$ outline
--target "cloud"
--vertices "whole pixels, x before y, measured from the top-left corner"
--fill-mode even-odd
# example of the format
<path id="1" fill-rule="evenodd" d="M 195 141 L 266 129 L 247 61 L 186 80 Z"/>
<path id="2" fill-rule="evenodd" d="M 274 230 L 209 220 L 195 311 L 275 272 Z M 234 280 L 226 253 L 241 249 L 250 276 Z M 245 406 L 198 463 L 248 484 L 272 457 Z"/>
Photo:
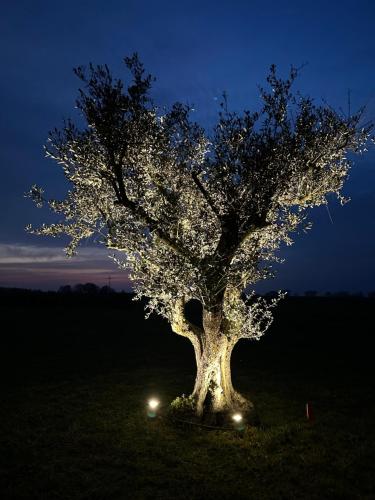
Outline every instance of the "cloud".
<path id="1" fill-rule="evenodd" d="M 0 265 L 18 264 L 41 263 L 63 262 L 66 263 L 73 260 L 67 257 L 63 249 L 55 247 L 45 247 L 33 245 L 7 244 L 0 244 Z M 80 250 L 78 254 L 74 257 L 74 261 L 79 262 L 84 262 L 104 259 L 108 253 L 107 249 L 101 248 L 87 247 Z"/>
<path id="2" fill-rule="evenodd" d="M 80 282 L 93 282 L 101 286 L 108 283 L 109 277 L 112 285 L 120 289 L 131 289 L 131 284 L 126 272 L 117 268 L 116 264 L 110 259 L 108 250 L 103 247 L 83 247 L 76 256 L 71 258 L 67 258 L 62 248 L 19 244 L 6 244 L 0 243 L 0 286 L 9 287 L 19 287 L 49 289 L 55 289 L 64 284 L 74 284 Z"/>

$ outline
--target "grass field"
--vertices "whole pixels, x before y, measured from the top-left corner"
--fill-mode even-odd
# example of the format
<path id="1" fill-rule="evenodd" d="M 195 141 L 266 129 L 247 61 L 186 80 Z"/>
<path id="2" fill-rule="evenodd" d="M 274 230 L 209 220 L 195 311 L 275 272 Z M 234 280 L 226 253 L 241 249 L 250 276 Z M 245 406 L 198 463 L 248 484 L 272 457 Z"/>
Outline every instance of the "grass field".
<path id="1" fill-rule="evenodd" d="M 157 395 L 166 404 L 179 395 L 191 391 L 194 379 L 193 351 L 188 342 L 170 332 L 168 325 L 158 318 L 143 320 L 142 307 L 121 294 L 111 298 L 65 298 L 55 294 L 1 296 L 1 396 L 0 463 L 1 499 L 71 500 L 82 499 L 114 500 L 119 499 L 282 499 L 375 498 L 375 435 L 373 314 L 375 302 L 369 299 L 291 298 L 284 301 L 268 334 L 258 343 L 242 342 L 235 348 L 232 361 L 234 385 L 255 402 L 262 426 L 241 433 L 214 431 L 173 425 L 164 419 L 148 420 L 144 405 L 150 395 Z M 306 421 L 304 404 L 311 401 L 315 416 L 313 424 Z"/>

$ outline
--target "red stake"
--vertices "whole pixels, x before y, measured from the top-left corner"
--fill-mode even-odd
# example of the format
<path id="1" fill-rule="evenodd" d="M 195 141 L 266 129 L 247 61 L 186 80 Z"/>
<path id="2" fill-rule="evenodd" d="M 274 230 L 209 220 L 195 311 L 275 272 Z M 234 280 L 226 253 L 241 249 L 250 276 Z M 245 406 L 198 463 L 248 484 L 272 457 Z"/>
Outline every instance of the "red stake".
<path id="1" fill-rule="evenodd" d="M 307 402 L 306 405 L 306 416 L 307 420 L 312 421 L 314 421 L 315 420 L 313 412 L 311 403 L 309 402 Z"/>

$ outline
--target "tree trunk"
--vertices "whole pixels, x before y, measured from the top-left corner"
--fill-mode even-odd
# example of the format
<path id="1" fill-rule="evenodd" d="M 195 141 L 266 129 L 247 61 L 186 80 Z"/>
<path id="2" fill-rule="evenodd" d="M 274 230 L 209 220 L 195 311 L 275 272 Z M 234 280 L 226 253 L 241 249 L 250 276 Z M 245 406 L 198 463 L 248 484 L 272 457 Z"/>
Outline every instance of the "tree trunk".
<path id="1" fill-rule="evenodd" d="M 190 339 L 194 347 L 197 369 L 196 379 L 194 389 L 191 395 L 194 401 L 197 415 L 201 417 L 205 414 L 223 414 L 236 411 L 249 412 L 253 407 L 252 403 L 246 399 L 233 388 L 231 377 L 231 355 L 238 338 L 232 332 L 225 330 L 221 306 L 215 312 L 203 310 L 203 330 L 188 321 L 185 315 L 183 299 L 179 299 L 176 303 L 171 326 L 176 333 Z"/>
<path id="2" fill-rule="evenodd" d="M 231 377 L 231 354 L 237 340 L 233 340 L 224 333 L 222 327 L 222 315 L 221 311 L 214 313 L 205 311 L 203 315 L 203 332 L 200 350 L 195 349 L 197 369 L 195 385 L 192 395 L 196 403 L 196 410 L 198 415 L 201 416 L 205 413 L 223 413 L 237 410 L 248 411 L 252 405 L 233 388 Z"/>

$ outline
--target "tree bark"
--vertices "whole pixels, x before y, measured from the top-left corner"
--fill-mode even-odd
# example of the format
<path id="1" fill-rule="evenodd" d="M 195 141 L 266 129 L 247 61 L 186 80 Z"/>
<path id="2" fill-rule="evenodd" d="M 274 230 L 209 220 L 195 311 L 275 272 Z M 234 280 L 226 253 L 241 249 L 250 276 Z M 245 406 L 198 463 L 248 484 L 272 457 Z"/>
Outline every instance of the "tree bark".
<path id="1" fill-rule="evenodd" d="M 203 318 L 203 325 L 204 329 L 202 343 L 202 349 L 200 355 L 196 356 L 197 370 L 195 385 L 192 395 L 196 403 L 196 410 L 198 415 L 201 416 L 205 413 L 223 413 L 236 410 L 249 410 L 252 404 L 242 396 L 233 388 L 231 376 L 231 355 L 237 339 L 234 340 L 226 335 L 222 327 L 222 310 L 215 312 L 204 311 Z"/>
<path id="2" fill-rule="evenodd" d="M 221 307 L 216 312 L 208 311 L 203 311 L 203 329 L 198 328 L 186 320 L 182 302 L 176 308 L 176 312 L 172 327 L 175 332 L 189 338 L 193 345 L 195 353 L 197 370 L 194 389 L 191 395 L 194 401 L 197 415 L 201 417 L 205 414 L 227 413 L 233 411 L 249 411 L 253 405 L 233 388 L 231 376 L 231 355 L 238 338 L 230 336 L 224 332 Z"/>

